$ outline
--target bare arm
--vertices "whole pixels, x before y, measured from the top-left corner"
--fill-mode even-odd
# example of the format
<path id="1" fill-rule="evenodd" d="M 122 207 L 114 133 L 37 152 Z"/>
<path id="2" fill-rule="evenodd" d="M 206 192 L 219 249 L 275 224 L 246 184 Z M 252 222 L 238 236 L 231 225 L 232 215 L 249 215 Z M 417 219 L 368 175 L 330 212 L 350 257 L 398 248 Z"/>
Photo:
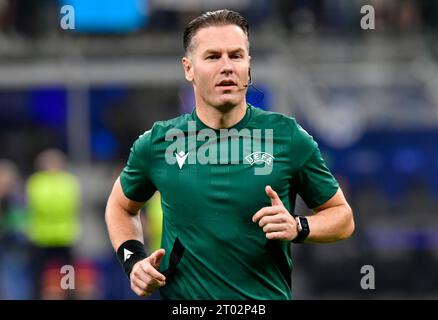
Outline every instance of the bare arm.
<path id="1" fill-rule="evenodd" d="M 316 214 L 308 217 L 310 233 L 305 242 L 324 243 L 334 242 L 345 239 L 351 236 L 354 231 L 355 227 L 352 210 L 349 205 L 340 187 L 335 195 L 325 203 L 315 209 Z"/>
<path id="2" fill-rule="evenodd" d="M 354 230 L 354 223 L 352 211 L 345 198 L 341 189 L 339 188 L 335 195 L 325 203 L 315 209 L 316 214 L 308 217 L 310 233 L 304 242 L 327 243 L 342 240 L 350 237 Z M 271 206 L 260 209 L 252 218 L 253 222 L 258 223 L 265 233 L 267 239 L 276 239 L 280 240 L 291 241 L 297 237 L 298 233 L 296 221 L 285 207 L 276 192 L 270 186 L 266 186 L 266 193 L 271 200 Z"/>
<path id="3" fill-rule="evenodd" d="M 105 214 L 105 218 L 109 234 L 114 250 L 117 251 L 121 244 L 128 240 L 137 240 L 143 243 L 143 232 L 139 212 L 144 203 L 133 201 L 127 198 L 123 192 L 119 177 L 115 183 L 108 200 Z M 135 263 L 130 274 L 131 289 L 139 296 L 149 296 L 157 289 L 165 285 L 166 278 L 158 271 L 162 259 L 165 254 L 165 249 L 158 249 L 146 258 Z"/>
<path id="4" fill-rule="evenodd" d="M 140 202 L 136 202 L 129 199 L 124 195 L 120 182 L 120 178 L 118 178 L 114 185 L 106 206 L 105 218 L 109 234 L 114 250 L 117 250 L 122 243 L 128 240 L 133 239 L 143 242 L 143 234 L 139 211 L 142 207 L 144 203 Z"/>

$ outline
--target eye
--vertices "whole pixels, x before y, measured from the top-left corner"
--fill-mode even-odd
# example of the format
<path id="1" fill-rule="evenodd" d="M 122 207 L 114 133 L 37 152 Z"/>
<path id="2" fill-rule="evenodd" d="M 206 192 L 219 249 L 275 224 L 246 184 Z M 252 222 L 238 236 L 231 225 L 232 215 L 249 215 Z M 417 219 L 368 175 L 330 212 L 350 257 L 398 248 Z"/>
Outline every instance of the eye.
<path id="1" fill-rule="evenodd" d="M 217 55 L 210 55 L 205 59 L 210 60 L 214 60 L 219 58 L 219 56 Z"/>
<path id="2" fill-rule="evenodd" d="M 235 54 L 231 55 L 231 59 L 241 59 L 242 58 L 242 54 L 238 53 L 239 54 Z"/>

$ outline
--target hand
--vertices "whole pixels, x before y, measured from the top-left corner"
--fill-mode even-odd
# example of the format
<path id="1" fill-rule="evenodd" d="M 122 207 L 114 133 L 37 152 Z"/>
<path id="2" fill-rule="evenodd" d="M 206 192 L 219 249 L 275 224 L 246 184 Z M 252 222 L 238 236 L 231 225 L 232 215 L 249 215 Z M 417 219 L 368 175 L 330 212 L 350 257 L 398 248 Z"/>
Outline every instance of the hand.
<path id="1" fill-rule="evenodd" d="M 165 253 L 165 249 L 159 249 L 154 252 L 148 257 L 138 262 L 134 265 L 130 275 L 131 288 L 137 295 L 142 296 L 149 296 L 156 290 L 166 284 L 165 282 L 166 280 L 165 276 L 158 271 L 160 264 Z"/>
<path id="2" fill-rule="evenodd" d="M 271 200 L 271 206 L 262 208 L 252 217 L 252 221 L 259 224 L 265 233 L 267 239 L 271 240 L 275 239 L 288 241 L 292 241 L 298 235 L 297 224 L 293 216 L 288 211 L 283 204 L 278 195 L 270 186 L 266 186 L 265 191 L 268 196 Z"/>

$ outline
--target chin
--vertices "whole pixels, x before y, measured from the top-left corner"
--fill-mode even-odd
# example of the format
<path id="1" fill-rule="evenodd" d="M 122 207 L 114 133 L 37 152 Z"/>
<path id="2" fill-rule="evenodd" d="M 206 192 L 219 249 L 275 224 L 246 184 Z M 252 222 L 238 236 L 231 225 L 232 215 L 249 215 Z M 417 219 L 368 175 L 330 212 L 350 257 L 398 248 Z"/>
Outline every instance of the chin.
<path id="1" fill-rule="evenodd" d="M 234 103 L 230 101 L 226 101 L 228 102 L 223 102 L 215 104 L 215 108 L 224 112 L 230 111 L 231 110 L 237 106 L 237 103 Z"/>
<path id="2" fill-rule="evenodd" d="M 235 107 L 241 103 L 241 100 L 233 97 L 228 97 L 230 98 L 220 99 L 213 105 L 217 106 L 215 107 L 221 110 L 229 110 Z"/>

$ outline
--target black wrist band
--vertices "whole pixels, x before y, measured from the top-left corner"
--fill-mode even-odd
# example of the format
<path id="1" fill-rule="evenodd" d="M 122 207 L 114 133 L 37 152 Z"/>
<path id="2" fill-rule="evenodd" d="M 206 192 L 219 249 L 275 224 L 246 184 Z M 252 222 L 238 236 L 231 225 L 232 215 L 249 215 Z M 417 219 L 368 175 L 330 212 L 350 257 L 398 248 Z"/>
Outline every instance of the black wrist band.
<path id="1" fill-rule="evenodd" d="M 117 256 L 129 280 L 130 278 L 130 274 L 134 265 L 139 261 L 147 258 L 147 254 L 144 247 L 143 243 L 137 240 L 127 240 L 118 248 L 117 252 Z"/>

